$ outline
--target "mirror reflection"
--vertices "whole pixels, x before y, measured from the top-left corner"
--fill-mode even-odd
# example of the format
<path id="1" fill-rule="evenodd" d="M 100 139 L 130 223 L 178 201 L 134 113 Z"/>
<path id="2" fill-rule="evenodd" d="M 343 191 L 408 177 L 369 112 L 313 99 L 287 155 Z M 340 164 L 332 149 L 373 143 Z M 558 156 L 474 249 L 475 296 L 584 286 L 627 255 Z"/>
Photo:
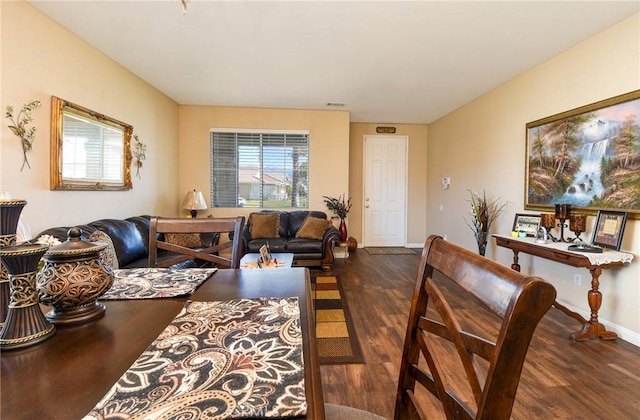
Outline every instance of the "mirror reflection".
<path id="1" fill-rule="evenodd" d="M 132 188 L 130 168 L 132 158 L 130 143 L 133 127 L 127 124 L 59 98 L 52 96 L 51 164 L 51 190 L 127 190 Z"/>

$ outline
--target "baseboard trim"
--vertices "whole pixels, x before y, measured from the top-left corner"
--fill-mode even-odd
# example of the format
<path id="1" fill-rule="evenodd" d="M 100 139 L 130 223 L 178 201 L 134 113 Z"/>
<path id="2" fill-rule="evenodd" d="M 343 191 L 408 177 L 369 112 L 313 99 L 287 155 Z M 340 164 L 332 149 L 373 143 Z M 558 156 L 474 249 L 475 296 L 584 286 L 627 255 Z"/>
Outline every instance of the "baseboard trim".
<path id="1" fill-rule="evenodd" d="M 640 347 L 640 334 L 601 318 L 598 318 L 599 322 L 603 324 L 608 330 L 614 332 L 618 334 L 618 338 L 628 342 L 636 347 Z M 558 300 L 559 303 L 566 307 L 570 310 L 579 314 L 586 319 L 590 318 L 590 313 L 582 309 L 569 304 L 560 300 Z M 579 323 L 575 323 L 577 324 L 576 331 L 579 329 Z"/>

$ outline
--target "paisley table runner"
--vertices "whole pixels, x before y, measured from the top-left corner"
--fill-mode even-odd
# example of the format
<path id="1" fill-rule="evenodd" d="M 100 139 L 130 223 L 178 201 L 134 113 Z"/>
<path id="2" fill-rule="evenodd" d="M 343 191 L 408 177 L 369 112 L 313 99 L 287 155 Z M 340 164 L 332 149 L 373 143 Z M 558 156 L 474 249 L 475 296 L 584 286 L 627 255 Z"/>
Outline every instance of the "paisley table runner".
<path id="1" fill-rule="evenodd" d="M 145 299 L 186 296 L 192 294 L 199 285 L 216 272 L 218 268 L 196 268 L 184 269 L 162 268 L 136 268 L 132 269 L 114 269 L 114 282 L 112 286 L 99 300 Z"/>
<path id="2" fill-rule="evenodd" d="M 85 419 L 161 419 L 190 418 L 222 419 L 251 418 L 285 418 L 305 415 L 307 410 L 305 394 L 303 352 L 298 299 L 291 297 L 248 299 L 209 302 L 187 301 L 181 311 L 159 336 L 122 376 Z"/>

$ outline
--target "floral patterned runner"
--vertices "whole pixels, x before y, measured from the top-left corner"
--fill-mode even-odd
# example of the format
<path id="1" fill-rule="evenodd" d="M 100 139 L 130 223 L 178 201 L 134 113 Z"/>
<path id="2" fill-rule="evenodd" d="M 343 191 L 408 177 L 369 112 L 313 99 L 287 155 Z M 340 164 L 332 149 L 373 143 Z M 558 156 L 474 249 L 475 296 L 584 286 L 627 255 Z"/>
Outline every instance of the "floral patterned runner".
<path id="1" fill-rule="evenodd" d="M 209 302 L 187 301 L 182 310 L 84 419 L 190 419 L 285 418 L 305 415 L 307 410 L 305 395 L 303 353 L 298 298 L 290 297 L 249 299 Z"/>
<path id="2" fill-rule="evenodd" d="M 99 300 L 149 299 L 154 298 L 162 298 L 184 296 L 192 294 L 199 285 L 216 272 L 218 268 L 210 268 L 202 269 L 198 268 L 184 269 L 160 268 L 136 268 L 132 269 L 114 269 L 114 282 L 112 286 Z"/>

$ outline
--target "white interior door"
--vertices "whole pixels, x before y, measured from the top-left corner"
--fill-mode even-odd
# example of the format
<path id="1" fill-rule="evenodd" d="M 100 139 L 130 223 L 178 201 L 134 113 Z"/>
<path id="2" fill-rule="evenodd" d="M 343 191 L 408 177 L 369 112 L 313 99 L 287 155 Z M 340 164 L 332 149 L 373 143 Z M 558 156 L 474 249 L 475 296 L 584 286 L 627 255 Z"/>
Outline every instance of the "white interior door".
<path id="1" fill-rule="evenodd" d="M 364 136 L 364 171 L 363 246 L 405 246 L 406 236 L 406 186 L 407 136 Z"/>

